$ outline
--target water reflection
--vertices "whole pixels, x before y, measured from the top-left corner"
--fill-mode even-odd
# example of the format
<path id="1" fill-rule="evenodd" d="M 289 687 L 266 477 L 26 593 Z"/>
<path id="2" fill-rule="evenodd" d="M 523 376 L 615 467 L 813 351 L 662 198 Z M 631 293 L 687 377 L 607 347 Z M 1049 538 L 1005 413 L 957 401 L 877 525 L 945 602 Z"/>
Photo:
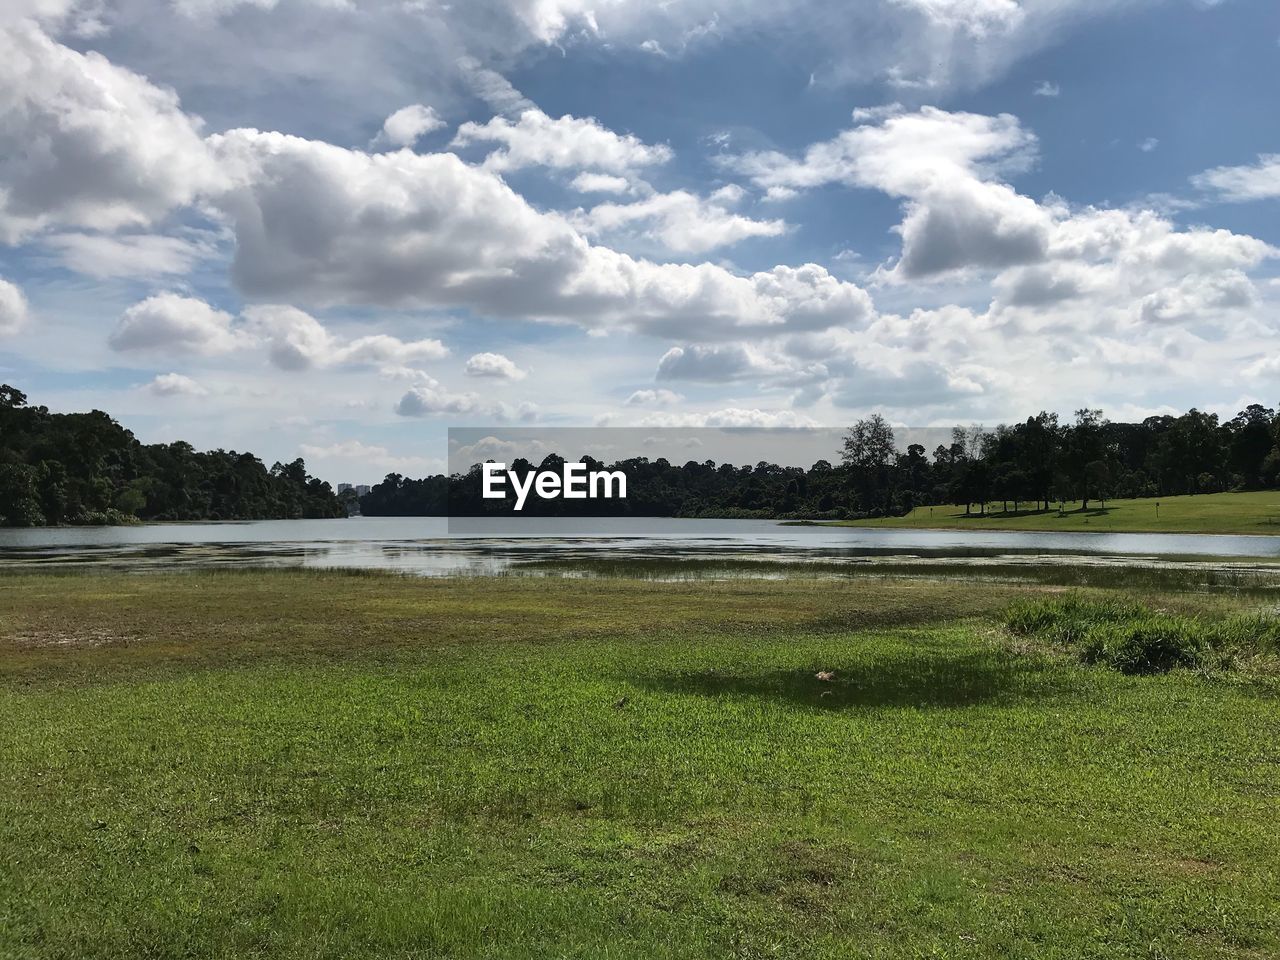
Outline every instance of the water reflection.
<path id="1" fill-rule="evenodd" d="M 1274 561 L 1280 560 L 1280 537 L 1161 534 L 1097 534 L 1006 531 L 954 531 L 786 526 L 771 521 L 610 519 L 573 521 L 541 519 L 467 521 L 464 534 L 438 518 L 358 518 L 350 520 L 283 521 L 207 524 L 159 524 L 128 527 L 0 530 L 0 569 L 103 567 L 141 572 L 179 568 L 325 568 L 386 570 L 424 576 L 465 575 L 527 575 L 777 576 L 784 569 L 822 575 L 893 570 L 908 565 L 942 572 L 951 569 L 1008 574 L 1058 567 L 1186 568 L 1193 562 L 1202 569 L 1275 573 Z"/>

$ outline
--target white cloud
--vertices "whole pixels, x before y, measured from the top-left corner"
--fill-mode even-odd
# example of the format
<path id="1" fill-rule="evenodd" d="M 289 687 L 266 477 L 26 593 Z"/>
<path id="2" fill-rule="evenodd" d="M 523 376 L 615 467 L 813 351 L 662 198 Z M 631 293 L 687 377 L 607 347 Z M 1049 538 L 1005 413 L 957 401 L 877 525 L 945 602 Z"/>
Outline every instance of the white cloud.
<path id="1" fill-rule="evenodd" d="M 682 347 L 673 347 L 660 359 L 656 375 L 658 380 L 672 381 L 676 380 L 708 382 L 720 382 L 768 376 L 784 372 L 785 368 L 751 345 L 740 343 L 707 346 L 695 344 Z"/>
<path id="2" fill-rule="evenodd" d="M 1249 379 L 1274 379 L 1280 377 L 1280 354 L 1273 354 L 1259 358 L 1245 367 L 1242 374 Z"/>
<path id="3" fill-rule="evenodd" d="M 1256 200 L 1280 198 L 1280 154 L 1260 155 L 1256 164 L 1236 166 L 1220 166 L 1193 177 L 1193 184 L 1200 189 L 1215 193 L 1222 200 L 1244 202 Z"/>
<path id="4" fill-rule="evenodd" d="M 386 446 L 365 443 L 354 438 L 326 444 L 300 444 L 299 451 L 314 469 L 317 463 L 328 466 L 332 469 L 359 471 L 368 467 L 376 467 L 382 470 L 430 472 L 441 472 L 445 466 L 439 458 L 394 455 Z"/>
<path id="5" fill-rule="evenodd" d="M 349 365 L 392 366 L 445 358 L 449 351 L 439 340 L 429 339 L 407 342 L 391 336 L 381 334 L 365 336 L 344 343 L 334 336 L 314 317 L 294 307 L 279 305 L 260 305 L 247 308 L 245 314 L 251 332 L 266 344 L 271 362 L 281 370 L 301 370 Z"/>
<path id="6" fill-rule="evenodd" d="M 233 222 L 236 239 L 233 279 L 250 298 L 354 304 L 465 307 L 483 314 L 577 323 L 586 327 L 618 327 L 685 336 L 693 324 L 705 338 L 756 329 L 809 328 L 863 322 L 873 311 L 869 297 L 856 285 L 837 280 L 820 266 L 780 267 L 742 277 L 713 264 L 658 264 L 592 245 L 560 217 L 539 213 L 493 173 L 470 166 L 451 154 L 388 153 L 372 155 L 275 133 L 240 130 L 211 138 L 216 153 L 235 177 L 236 188 L 217 199 Z"/>
<path id="7" fill-rule="evenodd" d="M 207 395 L 207 389 L 191 378 L 181 374 L 173 373 L 165 373 L 157 376 L 146 386 L 150 393 L 157 396 L 166 397 L 198 397 Z"/>
<path id="8" fill-rule="evenodd" d="M 672 156 L 672 150 L 664 144 L 649 145 L 630 134 L 620 135 L 606 128 L 593 118 L 577 118 L 568 115 L 555 119 L 536 109 L 523 111 L 516 123 L 498 116 L 483 124 L 470 122 L 460 126 L 453 142 L 455 148 L 477 143 L 495 143 L 503 146 L 489 155 L 484 162 L 488 169 L 506 171 L 532 166 L 542 166 L 560 169 L 586 169 L 621 175 L 646 167 L 666 163 Z"/>
<path id="9" fill-rule="evenodd" d="M 1248 277 L 1241 272 L 1232 270 L 1206 276 L 1188 276 L 1174 286 L 1165 286 L 1143 297 L 1139 306 L 1141 318 L 1146 322 L 1165 323 L 1195 320 L 1205 321 L 1221 311 L 1230 311 L 1255 307 L 1259 301 L 1256 289 Z"/>
<path id="10" fill-rule="evenodd" d="M 389 367 L 445 358 L 450 351 L 439 340 L 427 339 L 407 342 L 385 334 L 373 334 L 346 341 L 334 336 L 321 322 L 300 309 L 282 305 L 257 305 L 246 308 L 240 320 L 197 299 L 167 292 L 147 299 L 127 309 L 109 339 L 111 348 L 118 351 L 173 351 L 211 356 L 257 347 L 266 349 L 271 364 L 280 369 L 294 371 L 350 366 Z"/>
<path id="11" fill-rule="evenodd" d="M 1055 98 L 1060 96 L 1061 90 L 1058 84 L 1047 81 L 1043 81 L 1033 89 L 1033 94 L 1040 97 Z"/>
<path id="12" fill-rule="evenodd" d="M 1277 252 L 1259 240 L 1221 230 L 1195 229 L 1179 232 L 1170 220 L 1151 211 L 1074 210 L 1055 196 L 1040 204 L 996 178 L 1025 169 L 1033 160 L 1037 139 L 1011 116 L 987 117 L 926 108 L 909 114 L 896 107 L 854 113 L 865 122 L 832 140 L 810 146 L 799 160 L 776 152 L 748 154 L 724 160 L 765 189 L 806 189 L 832 183 L 877 189 L 904 199 L 904 219 L 897 229 L 902 238 L 902 253 L 896 265 L 880 273 L 881 280 L 902 281 L 933 278 L 964 271 L 1019 271 L 995 280 L 1004 303 L 1060 300 L 1081 290 L 1128 285 L 1128 303 L 1185 275 L 1247 269 Z M 1102 278 L 1101 272 L 1123 267 L 1127 273 Z M 1091 265 L 1088 270 L 1064 265 L 1073 260 Z M 1021 269 L 1053 264 L 1037 273 Z"/>
<path id="13" fill-rule="evenodd" d="M 28 20 L 0 24 L 0 241 L 14 242 L 52 225 L 109 230 L 127 226 L 144 226 L 193 201 L 199 192 L 216 184 L 219 177 L 199 134 L 199 122 L 181 111 L 176 95 L 94 53 L 81 54 L 53 41 Z"/>
<path id="14" fill-rule="evenodd" d="M 585 172 L 577 175 L 571 182 L 572 188 L 580 192 L 589 193 L 594 192 L 620 194 L 629 192 L 632 188 L 631 182 L 625 177 L 606 174 Z"/>
<path id="15" fill-rule="evenodd" d="M 704 427 L 754 429 L 808 429 L 817 428 L 821 425 L 812 418 L 791 410 L 763 410 L 756 408 L 726 408 L 699 413 L 653 413 L 641 418 L 635 425 L 643 427 Z"/>
<path id="16" fill-rule="evenodd" d="M 526 372 L 520 369 L 513 361 L 501 354 L 487 352 L 474 355 L 468 359 L 465 368 L 467 376 L 493 378 L 511 380 L 521 380 L 526 376 Z"/>
<path id="17" fill-rule="evenodd" d="M 527 111 L 537 111 L 537 106 L 510 83 L 503 75 L 492 69 L 483 66 L 477 58 L 468 55 L 458 58 L 456 65 L 472 92 L 494 110 L 501 114 L 517 117 Z"/>
<path id="18" fill-rule="evenodd" d="M 29 313 L 26 299 L 21 289 L 16 285 L 0 277 L 0 336 L 11 334 L 16 332 L 25 325 Z"/>
<path id="19" fill-rule="evenodd" d="M 162 293 L 127 308 L 108 341 L 112 349 L 119 351 L 179 352 L 206 355 L 224 354 L 246 344 L 247 339 L 243 332 L 234 328 L 231 314 L 216 309 L 201 300 L 172 293 Z"/>
<path id="20" fill-rule="evenodd" d="M 992 178 L 1026 169 L 1035 158 L 1036 138 L 1011 115 L 988 116 L 949 112 L 929 107 L 910 113 L 891 107 L 873 111 L 855 111 L 856 126 L 832 140 L 810 146 L 799 160 L 777 152 L 760 152 L 725 158 L 721 162 L 749 176 L 757 186 L 777 194 L 835 184 L 876 189 L 905 200 L 905 218 L 900 228 L 904 251 L 894 274 L 903 279 L 925 278 L 968 267 L 994 269 L 1043 259 L 1049 240 L 1050 216 L 1039 205 Z"/>
<path id="21" fill-rule="evenodd" d="M 1160 139 L 1153 137 L 1148 137 L 1139 142 L 1138 147 L 1139 151 L 1150 153 L 1157 149 L 1160 143 Z"/>
<path id="22" fill-rule="evenodd" d="M 542 413 L 539 405 L 531 401 L 523 401 L 513 406 L 504 402 L 499 402 L 492 407 L 490 412 L 494 419 L 501 421 L 517 421 L 525 423 L 532 423 L 537 421 Z"/>
<path id="23" fill-rule="evenodd" d="M 386 144 L 396 147 L 412 147 L 424 135 L 444 127 L 445 123 L 431 107 L 420 104 L 414 104 L 399 109 L 386 118 L 375 145 Z"/>
<path id="24" fill-rule="evenodd" d="M 782 219 L 755 220 L 729 210 L 724 206 L 738 201 L 738 194 L 720 191 L 718 197 L 708 201 L 682 189 L 668 193 L 658 193 L 629 204 L 606 203 L 598 205 L 575 219 L 575 224 L 589 236 L 609 235 L 631 228 L 637 228 L 641 236 L 657 243 L 669 250 L 682 253 L 702 253 L 752 237 L 776 237 L 786 232 L 788 226 Z"/>
<path id="25" fill-rule="evenodd" d="M 682 395 L 666 389 L 641 389 L 633 392 L 624 403 L 629 406 L 647 406 L 664 407 L 673 406 L 685 400 Z"/>
<path id="26" fill-rule="evenodd" d="M 808 52 L 817 71 L 814 81 L 824 84 L 864 84 L 884 79 L 912 89 L 941 91 L 957 87 L 970 88 L 998 77 L 1014 64 L 1057 42 L 1081 23 L 1113 15 L 1159 0 L 888 0 L 878 3 L 850 3 L 846 0 L 683 0 L 679 3 L 654 3 L 649 0 L 615 0 L 605 3 L 576 0 L 514 0 L 517 9 L 537 9 L 525 21 L 543 43 L 573 34 L 678 54 L 710 39 L 777 34 L 789 37 L 791 49 Z"/>
<path id="27" fill-rule="evenodd" d="M 395 412 L 404 417 L 425 417 L 440 414 L 470 414 L 480 412 L 482 404 L 479 397 L 473 393 L 459 393 L 450 391 L 433 379 L 423 375 L 418 385 L 412 387 L 404 393 L 396 405 Z"/>
<path id="28" fill-rule="evenodd" d="M 76 272 L 98 278 L 123 277 L 154 277 L 187 274 L 198 261 L 213 254 L 211 245 L 178 237 L 148 234 L 111 235 L 107 234 L 61 233 L 48 236 L 41 241 L 44 246 L 56 252 L 63 265 Z"/>

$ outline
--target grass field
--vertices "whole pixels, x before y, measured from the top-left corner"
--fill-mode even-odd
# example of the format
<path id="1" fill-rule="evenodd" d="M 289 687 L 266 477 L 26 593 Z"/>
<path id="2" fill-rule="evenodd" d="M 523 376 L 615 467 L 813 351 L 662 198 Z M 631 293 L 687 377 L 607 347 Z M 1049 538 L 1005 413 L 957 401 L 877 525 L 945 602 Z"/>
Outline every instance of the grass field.
<path id="1" fill-rule="evenodd" d="M 256 572 L 171 575 L 0 576 L 0 956 L 7 958 L 635 957 L 1256 958 L 1280 955 L 1280 718 L 1274 681 L 1185 671 L 1137 678 L 1013 644 L 998 618 L 1010 601 L 1061 587 L 866 577 L 661 583 L 616 579 L 414 580 L 385 576 Z M 1147 600 L 1214 618 L 1259 604 L 1257 596 L 1194 589 Z"/>
<path id="2" fill-rule="evenodd" d="M 1280 491 L 1253 492 L 1107 501 L 1104 509 L 1098 501 L 1091 501 L 1089 510 L 1082 510 L 1079 501 L 1067 505 L 1066 511 L 1060 515 L 1055 504 L 1050 511 L 1022 510 L 1004 512 L 1002 502 L 990 503 L 986 514 L 979 514 L 976 504 L 971 515 L 966 515 L 963 507 L 941 506 L 917 508 L 905 517 L 858 521 L 839 521 L 839 525 L 983 530 L 988 529 L 1019 529 L 1043 531 L 1128 532 L 1163 532 L 1280 535 Z"/>

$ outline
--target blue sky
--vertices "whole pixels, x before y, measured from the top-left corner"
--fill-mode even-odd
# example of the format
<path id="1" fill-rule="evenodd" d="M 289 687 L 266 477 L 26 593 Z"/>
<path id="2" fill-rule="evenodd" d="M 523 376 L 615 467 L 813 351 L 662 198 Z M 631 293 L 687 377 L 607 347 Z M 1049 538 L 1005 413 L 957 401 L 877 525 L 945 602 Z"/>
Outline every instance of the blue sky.
<path id="1" fill-rule="evenodd" d="M 773 0 L 682 0 L 480 0 L 463 6 L 426 0 L 14 0 L 0 19 L 0 255 L 0 376 L 53 409 L 105 408 L 142 437 L 256 451 L 268 461 L 302 456 L 327 480 L 370 481 L 393 469 L 417 475 L 443 466 L 447 426 L 496 424 L 837 426 L 877 409 L 898 424 L 998 423 L 1038 410 L 1101 406 L 1116 420 L 1201 407 L 1229 416 L 1248 403 L 1279 401 L 1280 125 L 1280 9 L 1262 0 Z"/>

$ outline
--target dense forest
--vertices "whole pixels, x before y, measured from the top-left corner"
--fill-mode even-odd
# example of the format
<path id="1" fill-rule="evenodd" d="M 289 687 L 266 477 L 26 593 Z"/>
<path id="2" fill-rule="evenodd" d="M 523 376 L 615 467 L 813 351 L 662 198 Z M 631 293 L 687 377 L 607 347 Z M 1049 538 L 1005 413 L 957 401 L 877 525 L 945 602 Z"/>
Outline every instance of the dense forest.
<path id="1" fill-rule="evenodd" d="M 903 514 L 918 506 L 956 504 L 976 513 L 992 509 L 1052 509 L 1055 504 L 1103 502 L 1108 499 L 1280 488 L 1280 419 L 1272 409 L 1253 404 L 1228 421 L 1194 409 L 1181 416 L 1150 417 L 1140 423 L 1111 423 L 1096 409 L 1080 409 L 1069 423 L 1043 412 L 1011 426 L 955 428 L 950 441 L 930 452 L 917 443 L 899 450 L 891 426 L 878 414 L 858 421 L 846 432 L 843 448 L 806 469 L 762 462 L 753 466 L 634 458 L 609 464 L 585 458 L 590 469 L 616 469 L 627 473 L 627 499 L 578 501 L 530 499 L 522 513 L 658 516 L 839 519 Z M 354 506 L 352 494 L 336 495 L 328 483 L 309 476 L 301 459 L 268 468 L 252 454 L 221 450 L 199 452 L 186 442 L 144 445 L 102 411 L 60 415 L 30 404 L 17 388 L 0 385 L 0 525 L 119 523 L 137 520 L 211 520 L 342 517 Z M 358 502 L 367 516 L 479 515 L 509 512 L 512 502 L 482 500 L 480 466 L 464 474 L 413 479 L 391 473 Z M 560 467 L 562 459 L 552 455 L 538 464 L 518 459 L 508 467 L 519 474 Z"/>
<path id="2" fill-rule="evenodd" d="M 189 443 L 143 444 L 102 411 L 59 415 L 42 406 L 30 406 L 25 395 L 9 385 L 0 385 L 0 526 L 124 523 L 140 520 L 218 520 L 345 517 L 348 509 L 327 483 L 308 476 L 302 459 L 268 468 L 252 454 L 220 450 L 199 453 Z"/>
<path id="3" fill-rule="evenodd" d="M 1045 411 L 1012 426 L 955 428 L 949 443 L 928 451 L 918 443 L 899 451 L 891 426 L 878 414 L 856 422 L 847 432 L 842 449 L 807 469 L 765 463 L 743 466 L 692 461 L 679 466 L 662 459 L 633 458 L 608 465 L 627 473 L 629 494 L 625 500 L 543 501 L 531 498 L 522 512 L 526 515 L 554 514 L 841 519 L 904 514 L 917 506 L 953 504 L 978 513 L 997 503 L 1000 509 L 1052 509 L 1061 503 L 1078 503 L 1083 510 L 1111 498 L 1151 497 L 1280 487 L 1280 420 L 1273 409 L 1253 404 L 1228 421 L 1194 409 L 1181 416 L 1155 416 L 1138 423 L 1111 423 L 1096 409 L 1080 409 L 1069 423 Z M 479 465 L 466 474 L 415 480 L 391 473 L 360 500 L 363 514 L 372 516 L 475 515 L 509 512 L 512 501 L 482 500 Z M 533 470 L 558 469 L 563 459 L 552 455 L 537 465 L 518 459 L 508 467 L 523 477 Z M 590 470 L 605 466 L 585 457 Z"/>

